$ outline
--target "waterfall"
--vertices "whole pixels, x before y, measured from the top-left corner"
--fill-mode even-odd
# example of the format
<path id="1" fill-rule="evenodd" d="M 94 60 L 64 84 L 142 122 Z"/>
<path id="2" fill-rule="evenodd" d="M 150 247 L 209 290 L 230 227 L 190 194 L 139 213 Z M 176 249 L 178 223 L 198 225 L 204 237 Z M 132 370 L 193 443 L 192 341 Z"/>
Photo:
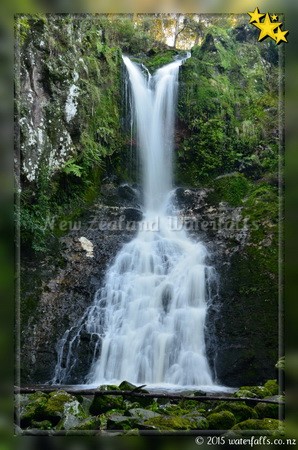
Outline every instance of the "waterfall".
<path id="1" fill-rule="evenodd" d="M 184 60 L 177 60 L 159 69 L 154 76 L 149 75 L 127 57 L 122 57 L 128 73 L 133 99 L 133 113 L 141 158 L 144 194 L 144 209 L 146 226 L 141 227 L 136 237 L 130 242 L 124 245 L 107 272 L 103 286 L 96 294 L 94 301 L 74 330 L 68 330 L 58 346 L 59 359 L 53 381 L 63 382 L 75 358 L 74 344 L 79 338 L 82 330 L 97 338 L 92 365 L 87 380 L 87 384 L 117 383 L 125 379 L 133 383 L 152 385 L 199 386 L 213 386 L 213 380 L 206 356 L 205 341 L 205 319 L 210 298 L 210 285 L 214 276 L 214 269 L 206 264 L 207 251 L 203 244 L 190 239 L 181 226 L 174 228 L 168 214 L 171 209 L 169 194 L 172 188 L 172 170 L 173 140 L 179 69 Z"/>

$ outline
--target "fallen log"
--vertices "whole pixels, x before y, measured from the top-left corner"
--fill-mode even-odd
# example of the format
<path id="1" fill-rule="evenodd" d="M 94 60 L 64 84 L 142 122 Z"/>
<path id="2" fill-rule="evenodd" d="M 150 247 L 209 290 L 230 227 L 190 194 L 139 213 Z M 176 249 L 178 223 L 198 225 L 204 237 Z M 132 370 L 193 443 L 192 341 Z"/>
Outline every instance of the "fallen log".
<path id="1" fill-rule="evenodd" d="M 142 393 L 135 390 L 124 391 L 118 390 L 110 390 L 102 391 L 98 389 L 77 389 L 59 385 L 59 386 L 14 387 L 15 394 L 30 394 L 38 391 L 46 393 L 62 390 L 73 395 L 82 395 L 92 396 L 90 395 L 103 396 L 110 395 L 128 397 L 151 398 L 167 399 L 172 400 L 191 400 L 204 402 L 207 401 L 220 401 L 241 402 L 241 401 L 253 403 L 263 402 L 262 403 L 285 405 L 284 401 L 279 401 L 268 399 L 242 397 L 214 396 L 213 395 L 195 396 L 166 393 Z"/>

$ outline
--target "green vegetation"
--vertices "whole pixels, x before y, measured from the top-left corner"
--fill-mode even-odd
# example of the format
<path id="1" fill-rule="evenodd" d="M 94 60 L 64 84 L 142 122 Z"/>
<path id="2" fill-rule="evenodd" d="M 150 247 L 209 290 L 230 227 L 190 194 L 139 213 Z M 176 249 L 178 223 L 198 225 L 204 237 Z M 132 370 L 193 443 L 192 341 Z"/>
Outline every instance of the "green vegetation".
<path id="1" fill-rule="evenodd" d="M 255 408 L 258 418 L 262 419 L 265 418 L 269 418 L 278 419 L 280 414 L 279 413 L 279 406 L 276 404 L 258 403 Z"/>
<path id="2" fill-rule="evenodd" d="M 106 161 L 114 154 L 122 150 L 123 140 L 121 133 L 121 52 L 118 46 L 107 46 L 103 37 L 104 24 L 85 17 L 78 29 L 77 20 L 72 16 L 45 16 L 38 18 L 23 16 L 18 19 L 17 24 L 22 50 L 30 61 L 32 57 L 41 59 L 44 95 L 51 95 L 51 100 L 46 102 L 43 112 L 48 141 L 44 141 L 40 160 L 32 183 L 21 173 L 22 190 L 20 201 L 20 219 L 22 243 L 35 251 L 45 251 L 58 233 L 57 225 L 60 220 L 77 217 L 99 196 L 101 178 L 105 172 Z M 77 113 L 69 124 L 65 121 L 65 96 L 69 89 L 77 72 Z M 19 97 L 17 101 L 18 114 L 27 120 L 30 109 L 25 98 Z M 26 145 L 30 136 L 21 133 L 21 145 Z M 48 222 L 52 217 L 56 218 L 54 227 L 49 227 Z M 36 156 L 33 154 L 28 166 L 34 166 Z M 42 41 L 42 55 L 39 47 Z M 74 40 L 78 41 L 74 50 Z M 83 41 L 80 48 L 78 40 Z M 60 32 L 64 29 L 72 32 Z M 26 33 L 26 44 L 24 39 Z"/>
<path id="3" fill-rule="evenodd" d="M 213 189 L 208 198 L 209 201 L 214 204 L 218 203 L 220 201 L 224 201 L 228 202 L 232 206 L 241 206 L 243 203 L 243 199 L 245 198 L 249 191 L 251 184 L 242 173 L 233 173 L 218 177 L 213 181 L 211 185 Z"/>
<path id="4" fill-rule="evenodd" d="M 279 408 L 278 404 L 257 403 L 254 409 L 243 401 L 235 402 L 219 402 L 215 401 L 199 402 L 189 399 L 178 402 L 169 400 L 166 404 L 159 405 L 156 399 L 148 398 L 148 403 L 144 408 L 141 397 L 134 404 L 130 401 L 132 397 L 124 401 L 122 396 L 102 395 L 95 394 L 92 400 L 80 395 L 74 396 L 61 390 L 46 394 L 39 392 L 32 394 L 18 395 L 18 402 L 20 406 L 21 425 L 24 429 L 37 428 L 44 430 L 122 430 L 123 432 L 133 430 L 145 430 L 166 431 L 197 430 L 271 430 L 280 428 L 282 421 L 277 420 Z M 262 398 L 267 392 L 265 386 L 246 386 L 239 389 L 243 395 L 249 392 Z M 134 390 L 138 387 L 124 380 L 119 386 L 109 385 L 99 387 L 99 391 L 114 390 Z M 274 380 L 269 380 L 264 384 L 273 388 Z M 164 398 L 159 401 L 164 402 Z"/>
<path id="5" fill-rule="evenodd" d="M 217 413 L 223 411 L 230 411 L 234 416 L 237 423 L 249 419 L 258 418 L 258 415 L 255 410 L 244 403 L 242 402 L 223 402 L 223 403 L 217 406 L 212 412 Z"/>
<path id="6" fill-rule="evenodd" d="M 264 386 L 242 386 L 235 394 L 236 397 L 261 398 L 264 398 L 270 396 L 271 392 Z"/>
<path id="7" fill-rule="evenodd" d="M 259 46 L 255 45 L 254 39 L 242 41 L 240 36 L 250 32 L 245 25 L 223 29 L 215 25 L 211 25 L 202 45 L 192 48 L 192 58 L 187 60 L 181 71 L 179 105 L 178 111 L 181 129 L 182 139 L 178 149 L 178 162 L 177 179 L 191 186 L 206 184 L 216 176 L 235 171 L 239 171 L 251 179 L 257 179 L 269 172 L 274 174 L 278 169 L 278 138 L 276 118 L 279 102 L 277 85 L 278 73 L 278 55 L 276 46 L 272 43 L 263 43 Z"/>
<path id="8" fill-rule="evenodd" d="M 271 395 L 278 395 L 279 393 L 279 387 L 277 381 L 277 380 L 273 379 L 275 380 L 268 380 L 264 385 L 264 387 L 270 391 Z"/>
<path id="9" fill-rule="evenodd" d="M 269 430 L 267 431 L 276 430 L 282 430 L 283 428 L 283 422 L 279 420 L 275 419 L 265 418 L 267 419 L 250 419 L 235 425 L 232 429 L 233 430 Z"/>
<path id="10" fill-rule="evenodd" d="M 208 418 L 209 428 L 211 430 L 227 430 L 231 428 L 235 425 L 236 421 L 234 414 L 230 411 L 223 411 L 219 412 L 214 412 L 209 415 L 208 414 L 207 420 Z"/>

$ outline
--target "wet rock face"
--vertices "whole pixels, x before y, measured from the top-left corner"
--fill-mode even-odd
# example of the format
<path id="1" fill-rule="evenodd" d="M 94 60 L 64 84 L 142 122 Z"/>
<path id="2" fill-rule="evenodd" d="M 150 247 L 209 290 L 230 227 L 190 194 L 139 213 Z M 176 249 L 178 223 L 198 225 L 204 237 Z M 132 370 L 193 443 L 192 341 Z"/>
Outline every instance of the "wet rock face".
<path id="1" fill-rule="evenodd" d="M 41 165 L 47 165 L 50 174 L 61 168 L 75 149 L 72 137 L 72 127 L 71 120 L 75 117 L 77 110 L 77 98 L 79 94 L 79 77 L 75 62 L 76 54 L 71 57 L 67 50 L 69 44 L 70 36 L 66 35 L 64 41 L 65 47 L 60 49 L 60 59 L 51 57 L 54 50 L 51 35 L 56 23 L 45 22 L 41 19 L 35 22 L 32 18 L 29 26 L 32 26 L 31 39 L 19 49 L 18 55 L 20 67 L 19 92 L 18 91 L 20 144 L 22 155 L 22 172 L 30 183 L 36 181 Z M 73 37 L 75 41 L 79 38 L 78 34 L 74 32 Z"/>
<path id="2" fill-rule="evenodd" d="M 249 218 L 245 206 L 231 206 L 228 202 L 215 201 L 213 189 L 186 189 L 178 188 L 174 197 L 176 211 L 194 239 L 202 240 L 209 251 L 209 263 L 215 267 L 218 278 L 213 294 L 213 300 L 207 312 L 205 332 L 208 359 L 217 382 L 229 386 L 238 386 L 242 384 L 254 384 L 275 376 L 274 365 L 278 358 L 278 300 L 277 261 L 274 256 L 269 260 L 266 246 L 264 246 L 265 238 L 258 242 L 253 234 L 254 228 L 261 227 Z M 271 224 L 267 232 L 269 237 Z"/>
<path id="3" fill-rule="evenodd" d="M 59 239 L 59 249 L 53 258 L 48 258 L 39 263 L 39 268 L 35 263 L 26 267 L 24 260 L 22 281 L 23 293 L 22 311 L 23 317 L 21 362 L 23 383 L 44 382 L 52 379 L 57 358 L 56 345 L 67 329 L 71 328 L 83 316 L 88 306 L 93 302 L 95 292 L 101 287 L 107 268 L 124 243 L 130 241 L 136 232 L 136 228 L 132 227 L 126 228 L 125 207 L 111 207 L 97 204 L 84 219 L 75 223 L 69 222 L 68 227 L 75 227 Z M 73 375 L 72 383 L 81 383 L 89 370 L 95 345 L 94 337 L 83 332 L 78 350 L 78 360 L 76 370 Z M 92 258 L 90 252 L 92 245 Z"/>

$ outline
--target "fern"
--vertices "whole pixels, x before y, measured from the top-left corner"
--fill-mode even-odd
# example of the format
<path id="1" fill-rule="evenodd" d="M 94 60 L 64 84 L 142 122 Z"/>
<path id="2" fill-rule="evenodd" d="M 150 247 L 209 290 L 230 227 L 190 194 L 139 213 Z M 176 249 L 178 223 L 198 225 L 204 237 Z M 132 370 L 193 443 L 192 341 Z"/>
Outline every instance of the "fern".
<path id="1" fill-rule="evenodd" d="M 83 168 L 77 164 L 76 165 L 75 160 L 74 158 L 70 158 L 65 164 L 63 168 L 63 171 L 67 174 L 72 174 L 78 177 L 81 177 Z"/>

